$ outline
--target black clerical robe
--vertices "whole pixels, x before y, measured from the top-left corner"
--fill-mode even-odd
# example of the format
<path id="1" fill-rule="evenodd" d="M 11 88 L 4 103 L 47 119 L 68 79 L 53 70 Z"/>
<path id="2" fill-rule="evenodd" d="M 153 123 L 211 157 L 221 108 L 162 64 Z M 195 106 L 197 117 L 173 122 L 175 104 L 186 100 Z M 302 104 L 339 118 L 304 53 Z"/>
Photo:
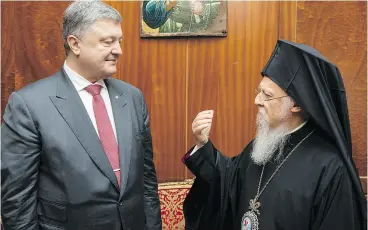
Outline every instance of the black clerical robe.
<path id="1" fill-rule="evenodd" d="M 259 209 L 260 213 L 258 217 L 260 230 L 308 230 L 312 229 L 327 230 L 357 230 L 364 229 L 359 213 L 359 208 L 354 197 L 354 192 L 350 178 L 336 148 L 315 125 L 310 122 L 291 135 L 282 157 L 278 160 L 273 160 L 266 164 L 260 188 L 262 189 L 279 164 L 299 142 L 312 132 L 291 154 L 264 190 L 259 199 L 261 205 Z M 223 156 L 210 141 L 192 155 L 190 157 L 191 150 L 184 156 L 183 161 L 196 177 L 195 181 L 184 203 L 184 210 L 186 229 L 221 230 L 241 229 L 241 223 L 244 213 L 248 211 L 249 201 L 255 197 L 260 178 L 262 167 L 253 163 L 250 157 L 252 149 L 252 142 L 237 156 L 230 158 Z"/>

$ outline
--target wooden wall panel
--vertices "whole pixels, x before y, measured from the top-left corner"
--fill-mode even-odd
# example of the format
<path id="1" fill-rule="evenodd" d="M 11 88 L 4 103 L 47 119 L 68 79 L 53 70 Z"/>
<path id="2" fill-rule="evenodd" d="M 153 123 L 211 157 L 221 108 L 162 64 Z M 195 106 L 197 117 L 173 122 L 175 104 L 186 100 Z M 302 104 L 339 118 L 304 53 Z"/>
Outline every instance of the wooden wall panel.
<path id="1" fill-rule="evenodd" d="M 46 77 L 55 72 L 60 68 L 65 58 L 62 42 L 62 15 L 64 10 L 68 4 L 68 2 L 38 2 L 1 2 L 1 42 L 2 53 L 1 56 L 1 87 L 2 91 L 1 108 L 2 115 L 11 92 L 39 79 Z"/>
<path id="2" fill-rule="evenodd" d="M 347 93 L 352 136 L 353 152 L 353 157 L 359 170 L 360 175 L 364 185 L 364 189 L 366 189 L 367 171 L 367 72 L 367 2 L 359 1 L 361 2 L 298 2 L 297 7 L 297 42 L 308 44 L 314 47 L 330 60 L 338 66 L 342 74 Z"/>
<path id="3" fill-rule="evenodd" d="M 280 1 L 279 4 L 279 39 L 284 39 L 296 42 L 296 24 L 297 2 L 295 1 Z"/>

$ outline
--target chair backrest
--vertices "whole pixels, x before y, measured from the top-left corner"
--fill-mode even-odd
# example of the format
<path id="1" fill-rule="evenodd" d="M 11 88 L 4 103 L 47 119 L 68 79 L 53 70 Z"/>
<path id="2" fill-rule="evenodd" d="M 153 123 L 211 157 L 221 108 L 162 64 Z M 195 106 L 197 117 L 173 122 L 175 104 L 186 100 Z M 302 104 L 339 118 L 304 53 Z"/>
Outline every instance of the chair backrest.
<path id="1" fill-rule="evenodd" d="M 184 230 L 185 226 L 185 223 L 183 211 L 183 203 L 194 181 L 192 178 L 188 180 L 179 182 L 173 182 L 159 183 L 158 188 L 159 197 L 161 206 L 161 214 L 163 227 L 162 230 Z"/>

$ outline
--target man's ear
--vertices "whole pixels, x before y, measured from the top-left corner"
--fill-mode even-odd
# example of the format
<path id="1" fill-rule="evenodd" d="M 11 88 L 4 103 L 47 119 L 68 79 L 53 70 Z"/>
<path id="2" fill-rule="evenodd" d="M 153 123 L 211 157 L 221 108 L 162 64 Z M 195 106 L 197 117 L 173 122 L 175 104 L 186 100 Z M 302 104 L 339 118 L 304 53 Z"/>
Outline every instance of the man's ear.
<path id="1" fill-rule="evenodd" d="M 301 107 L 300 107 L 296 105 L 295 105 L 291 108 L 291 112 L 296 113 L 301 112 L 302 111 Z"/>
<path id="2" fill-rule="evenodd" d="M 80 41 L 77 37 L 73 35 L 69 35 L 67 39 L 68 44 L 70 48 L 70 51 L 74 53 L 77 56 L 81 55 L 80 54 Z"/>

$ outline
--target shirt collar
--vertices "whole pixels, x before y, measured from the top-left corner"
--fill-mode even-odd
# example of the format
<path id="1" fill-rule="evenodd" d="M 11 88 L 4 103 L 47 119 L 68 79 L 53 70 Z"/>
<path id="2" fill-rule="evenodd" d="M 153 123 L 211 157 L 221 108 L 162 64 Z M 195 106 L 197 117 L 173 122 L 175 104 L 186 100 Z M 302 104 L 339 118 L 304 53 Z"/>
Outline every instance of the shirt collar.
<path id="1" fill-rule="evenodd" d="M 101 79 L 98 81 L 94 83 L 92 83 L 77 73 L 69 67 L 65 61 L 63 66 L 66 73 L 70 79 L 72 83 L 78 92 L 82 90 L 83 90 L 90 85 L 94 84 L 98 84 L 102 86 L 104 88 L 106 88 L 105 82 Z"/>

